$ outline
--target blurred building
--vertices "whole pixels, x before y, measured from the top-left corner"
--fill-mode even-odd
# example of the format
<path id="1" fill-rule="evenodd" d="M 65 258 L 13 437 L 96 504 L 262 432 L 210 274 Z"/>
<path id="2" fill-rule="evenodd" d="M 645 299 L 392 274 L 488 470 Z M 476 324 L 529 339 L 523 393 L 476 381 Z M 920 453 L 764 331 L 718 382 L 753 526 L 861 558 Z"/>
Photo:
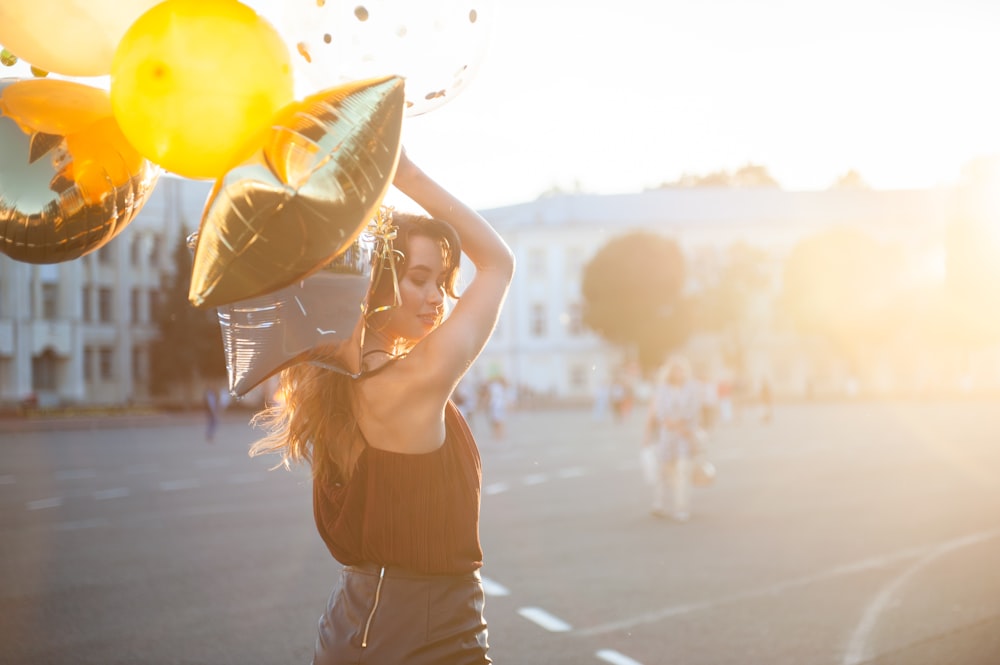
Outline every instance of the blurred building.
<path id="1" fill-rule="evenodd" d="M 163 177 L 140 213 L 119 236 L 99 250 L 75 260 L 56 264 L 35 265 L 16 262 L 0 254 L 0 404 L 36 403 L 43 407 L 63 404 L 122 405 L 150 400 L 149 347 L 157 332 L 154 322 L 161 276 L 172 269 L 172 252 L 183 229 L 194 230 L 201 215 L 210 183 Z"/>
<path id="2" fill-rule="evenodd" d="M 727 369 L 720 359 L 720 340 L 711 335 L 695 335 L 685 350 L 713 375 L 744 383 L 744 391 L 751 391 L 766 378 L 778 393 L 837 392 L 852 380 L 850 369 L 838 365 L 813 343 L 774 328 L 773 300 L 781 288 L 783 262 L 794 245 L 805 237 L 835 226 L 857 226 L 876 239 L 903 245 L 914 257 L 939 254 L 947 224 L 953 213 L 953 194 L 950 190 L 878 191 L 855 189 L 792 193 L 775 188 L 666 188 L 625 195 L 562 194 L 522 204 L 482 211 L 513 248 L 519 264 L 498 328 L 473 371 L 479 381 L 501 373 L 528 400 L 535 396 L 577 400 L 591 400 L 627 361 L 621 350 L 608 345 L 581 325 L 581 286 L 583 266 L 613 237 L 635 230 L 653 231 L 677 240 L 689 262 L 689 287 L 697 291 L 699 277 L 710 277 L 728 247 L 740 241 L 767 252 L 770 287 L 751 302 L 745 323 L 751 342 L 743 377 L 726 376 Z"/>
<path id="3" fill-rule="evenodd" d="M 772 297 L 781 287 L 781 265 L 791 248 L 804 237 L 835 225 L 856 225 L 872 236 L 904 244 L 916 257 L 939 251 L 952 210 L 952 193 L 946 189 L 903 191 L 835 190 L 816 192 L 788 192 L 773 188 L 667 188 L 623 195 L 556 195 L 517 205 L 482 211 L 516 252 L 518 270 L 496 332 L 471 373 L 473 383 L 501 374 L 522 399 L 590 400 L 627 359 L 582 325 L 581 281 L 584 265 L 613 237 L 638 229 L 654 231 L 677 240 L 691 263 L 691 289 L 718 267 L 725 248 L 740 241 L 767 251 L 771 273 L 770 290 L 752 303 L 746 324 L 753 341 L 745 364 L 750 384 L 767 377 L 777 393 L 802 393 L 818 388 L 816 363 L 823 362 L 823 351 L 774 327 Z M 123 404 L 150 400 L 149 345 L 157 333 L 154 321 L 161 276 L 172 269 L 172 252 L 179 236 L 196 228 L 211 183 L 163 177 L 142 212 L 120 236 L 99 251 L 62 265 L 27 265 L 0 256 L 0 403 L 17 403 L 32 396 L 41 404 Z M 688 351 L 718 371 L 719 340 L 703 335 L 691 340 Z M 842 368 L 830 365 L 817 375 L 842 387 L 852 377 Z M 887 369 L 885 381 L 892 385 L 894 375 Z M 932 377 L 936 368 L 923 368 Z"/>

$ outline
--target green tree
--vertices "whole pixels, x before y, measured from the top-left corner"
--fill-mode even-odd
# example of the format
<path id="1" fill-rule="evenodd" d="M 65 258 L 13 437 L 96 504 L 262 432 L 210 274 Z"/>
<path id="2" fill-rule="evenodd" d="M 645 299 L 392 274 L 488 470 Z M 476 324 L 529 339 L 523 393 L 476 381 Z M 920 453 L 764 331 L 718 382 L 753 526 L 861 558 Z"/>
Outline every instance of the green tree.
<path id="1" fill-rule="evenodd" d="M 160 334 L 152 346 L 152 363 L 153 393 L 162 395 L 170 391 L 172 387 L 181 387 L 190 407 L 196 400 L 194 390 L 199 379 L 217 379 L 226 376 L 225 358 L 220 329 L 215 309 L 201 310 L 194 307 L 188 300 L 193 262 L 192 251 L 187 247 L 186 234 L 182 233 L 173 251 L 174 270 L 162 277 L 156 321 Z"/>
<path id="2" fill-rule="evenodd" d="M 685 263 L 683 253 L 675 241 L 651 232 L 637 231 L 611 239 L 584 267 L 582 285 L 584 324 L 609 342 L 636 350 L 641 368 L 650 369 L 659 364 L 670 350 L 681 345 L 690 333 L 691 303 L 681 295 L 685 278 Z"/>

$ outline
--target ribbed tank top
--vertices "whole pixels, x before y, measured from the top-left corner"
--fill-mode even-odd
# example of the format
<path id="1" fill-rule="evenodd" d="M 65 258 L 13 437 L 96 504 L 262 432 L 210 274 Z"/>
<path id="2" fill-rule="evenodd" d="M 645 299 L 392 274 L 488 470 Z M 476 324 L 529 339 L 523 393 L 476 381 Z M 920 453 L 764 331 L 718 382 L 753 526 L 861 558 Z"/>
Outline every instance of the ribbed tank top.
<path id="1" fill-rule="evenodd" d="M 455 405 L 449 401 L 445 414 L 446 438 L 441 447 L 429 453 L 407 454 L 387 451 L 367 446 L 360 455 L 354 473 L 346 483 L 330 483 L 315 478 L 313 487 L 314 517 L 319 533 L 335 559 L 345 565 L 365 563 L 402 567 L 421 574 L 462 574 L 481 568 L 483 556 L 479 536 L 479 518 L 481 490 L 481 462 L 474 438 L 467 424 Z"/>

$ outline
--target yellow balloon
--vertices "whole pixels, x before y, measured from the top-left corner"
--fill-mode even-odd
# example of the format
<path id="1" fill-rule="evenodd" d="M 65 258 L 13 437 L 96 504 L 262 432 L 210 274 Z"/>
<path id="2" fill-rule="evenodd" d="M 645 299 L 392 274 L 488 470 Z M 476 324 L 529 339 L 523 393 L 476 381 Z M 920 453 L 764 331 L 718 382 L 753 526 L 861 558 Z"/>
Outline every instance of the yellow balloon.
<path id="1" fill-rule="evenodd" d="M 275 29 L 252 9 L 234 0 L 166 0 L 141 16 L 122 37 L 112 63 L 110 92 L 114 116 L 126 137 L 144 157 L 178 175 L 199 179 L 217 178 L 255 152 L 275 113 L 293 100 L 293 79 L 288 49 Z"/>

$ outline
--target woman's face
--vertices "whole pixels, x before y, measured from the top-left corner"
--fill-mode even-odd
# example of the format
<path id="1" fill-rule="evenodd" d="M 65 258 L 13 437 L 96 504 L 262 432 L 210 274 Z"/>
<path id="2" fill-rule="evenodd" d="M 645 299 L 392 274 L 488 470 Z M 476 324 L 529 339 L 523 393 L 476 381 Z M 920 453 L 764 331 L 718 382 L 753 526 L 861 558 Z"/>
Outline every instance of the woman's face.
<path id="1" fill-rule="evenodd" d="M 414 342 L 419 341 L 439 325 L 444 313 L 445 293 L 443 281 L 448 269 L 440 241 L 420 235 L 412 235 L 408 240 L 408 248 L 404 271 L 399 283 L 401 304 L 387 311 L 386 332 L 397 338 L 401 338 Z"/>

